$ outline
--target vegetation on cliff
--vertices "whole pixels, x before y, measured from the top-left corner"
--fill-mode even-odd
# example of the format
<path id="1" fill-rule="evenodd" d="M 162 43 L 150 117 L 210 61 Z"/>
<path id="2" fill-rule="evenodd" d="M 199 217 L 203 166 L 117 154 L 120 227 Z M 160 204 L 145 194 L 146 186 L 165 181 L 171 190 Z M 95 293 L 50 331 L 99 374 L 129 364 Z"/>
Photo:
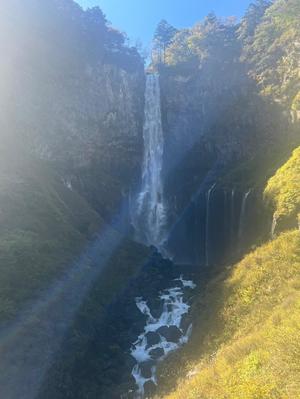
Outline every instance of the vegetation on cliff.
<path id="1" fill-rule="evenodd" d="M 300 146 L 293 153 L 292 157 L 285 163 L 269 181 L 265 191 L 265 197 L 274 209 L 274 216 L 277 221 L 280 219 L 285 219 L 293 217 L 296 219 L 297 215 L 300 216 Z"/>
<path id="2" fill-rule="evenodd" d="M 223 73 L 229 69 L 237 74 L 242 63 L 247 68 L 249 76 L 254 79 L 263 94 L 282 104 L 290 110 L 299 111 L 299 70 L 300 32 L 299 24 L 300 12 L 299 2 L 295 0 L 278 0 L 273 2 L 268 0 L 255 0 L 249 7 L 245 15 L 239 24 L 233 19 L 221 20 L 212 13 L 202 22 L 197 23 L 194 27 L 177 31 L 171 40 L 165 43 L 165 56 L 162 62 L 167 66 L 176 66 L 178 70 L 196 73 L 197 69 L 204 70 L 208 68 L 213 74 L 217 70 Z M 215 79 L 219 75 L 215 73 Z M 156 63 L 157 58 L 153 58 Z"/>
<path id="3" fill-rule="evenodd" d="M 254 78 L 265 95 L 270 95 L 274 100 L 283 104 L 289 109 L 295 109 L 299 110 L 297 100 L 300 88 L 299 79 L 300 29 L 299 25 L 300 11 L 300 5 L 298 0 L 277 0 L 267 9 L 259 24 L 257 26 L 249 45 L 246 45 L 244 49 L 244 56 L 246 60 L 250 65 L 250 73 Z"/>

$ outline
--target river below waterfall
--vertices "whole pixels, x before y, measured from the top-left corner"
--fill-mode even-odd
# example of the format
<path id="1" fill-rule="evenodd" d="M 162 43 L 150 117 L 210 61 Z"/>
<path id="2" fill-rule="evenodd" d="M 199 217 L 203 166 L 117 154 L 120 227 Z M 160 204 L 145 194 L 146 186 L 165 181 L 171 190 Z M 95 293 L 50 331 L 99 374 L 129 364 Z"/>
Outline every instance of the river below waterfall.
<path id="1" fill-rule="evenodd" d="M 135 398 L 143 398 L 147 392 L 152 392 L 157 384 L 156 374 L 157 364 L 164 359 L 169 354 L 188 342 L 190 336 L 192 331 L 192 324 L 184 326 L 183 317 L 189 312 L 190 306 L 185 296 L 186 292 L 195 289 L 196 285 L 190 280 L 186 280 L 181 276 L 172 281 L 169 287 L 160 292 L 159 297 L 161 304 L 161 312 L 154 316 L 146 301 L 141 296 L 135 299 L 137 307 L 143 315 L 147 315 L 147 318 L 144 330 L 132 347 L 131 351 L 131 355 L 137 362 L 132 371 L 132 375 L 136 382 L 138 389 L 135 394 Z"/>

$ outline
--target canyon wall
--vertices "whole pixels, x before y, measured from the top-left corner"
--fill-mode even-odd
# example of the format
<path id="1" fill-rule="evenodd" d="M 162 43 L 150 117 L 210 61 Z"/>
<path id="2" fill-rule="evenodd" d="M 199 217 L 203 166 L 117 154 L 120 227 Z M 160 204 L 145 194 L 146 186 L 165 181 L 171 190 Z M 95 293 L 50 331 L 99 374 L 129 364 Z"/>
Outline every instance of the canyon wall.
<path id="1" fill-rule="evenodd" d="M 142 156 L 142 130 L 144 95 L 144 74 L 143 61 L 134 48 L 127 47 L 123 35 L 109 26 L 100 10 L 96 8 L 84 12 L 77 4 L 70 0 L 58 1 L 45 1 L 42 8 L 38 1 L 32 0 L 28 2 L 13 1 L 2 5 L 0 52 L 6 56 L 1 63 L 1 129 L 7 140 L 13 146 L 17 144 L 35 156 L 50 163 L 60 175 L 63 182 L 70 188 L 80 192 L 94 207 L 109 219 L 120 205 L 121 200 L 137 176 Z"/>
<path id="2" fill-rule="evenodd" d="M 216 258 L 212 263 L 227 262 L 226 253 L 237 254 L 253 243 L 253 236 L 266 236 L 271 232 L 272 217 L 263 205 L 262 196 L 264 184 L 280 164 L 286 159 L 298 141 L 298 124 L 291 109 L 296 107 L 295 103 L 298 87 L 294 85 L 298 69 L 297 56 L 297 28 L 291 25 L 292 49 L 290 55 L 283 45 L 284 26 L 275 32 L 276 16 L 280 9 L 285 12 L 287 6 L 280 2 L 269 8 L 270 3 L 262 1 L 261 5 L 251 6 L 241 24 L 237 25 L 217 19 L 213 14 L 192 28 L 177 32 L 165 52 L 165 62 L 155 65 L 160 72 L 163 126 L 165 138 L 164 165 L 165 199 L 168 203 L 170 232 L 168 249 L 171 256 L 181 263 L 206 263 L 207 244 Z M 264 49 L 265 43 L 261 43 L 261 36 L 266 29 L 274 29 L 274 36 L 268 39 L 271 46 L 276 46 L 279 51 L 265 50 L 267 60 L 258 59 L 257 54 Z M 226 232 L 228 220 L 236 235 L 244 234 L 243 245 L 240 239 L 235 242 L 237 248 L 232 252 L 226 242 L 230 241 Z M 289 73 L 281 74 L 268 64 L 275 56 L 279 64 L 291 59 Z M 243 201 L 250 189 L 247 203 L 243 233 L 239 232 L 243 210 Z M 268 76 L 269 88 L 266 92 L 258 71 Z M 277 96 L 279 88 L 287 94 L 279 102 Z M 216 184 L 208 207 L 207 200 L 209 190 Z M 274 70 L 274 78 L 269 74 Z M 178 242 L 184 246 L 179 249 Z M 207 220 L 212 224 L 208 227 Z M 285 23 L 282 17 L 281 25 Z"/>

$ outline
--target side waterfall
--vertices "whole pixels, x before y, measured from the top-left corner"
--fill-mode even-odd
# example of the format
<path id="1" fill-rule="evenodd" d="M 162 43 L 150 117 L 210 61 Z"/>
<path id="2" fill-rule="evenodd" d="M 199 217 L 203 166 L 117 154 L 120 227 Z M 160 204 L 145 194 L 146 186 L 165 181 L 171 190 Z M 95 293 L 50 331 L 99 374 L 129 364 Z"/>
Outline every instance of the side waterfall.
<path id="1" fill-rule="evenodd" d="M 234 244 L 234 215 L 235 195 L 235 191 L 236 190 L 232 189 L 231 194 L 230 215 L 230 241 L 231 249 L 233 248 Z"/>
<path id="2" fill-rule="evenodd" d="M 275 234 L 277 226 L 277 217 L 274 213 L 273 217 L 271 231 L 271 238 L 274 238 L 275 236 Z"/>
<path id="3" fill-rule="evenodd" d="M 144 155 L 142 177 L 142 187 L 135 203 L 135 207 L 132 217 L 132 223 L 136 231 L 137 239 L 149 245 L 153 245 L 160 249 L 163 245 L 165 238 L 166 210 L 164 199 L 162 175 L 164 139 L 163 135 L 161 113 L 159 74 L 148 74 L 146 80 L 145 109 L 143 134 L 144 144 Z"/>
<path id="4" fill-rule="evenodd" d="M 243 235 L 244 226 L 246 209 L 247 203 L 248 198 L 252 190 L 250 189 L 249 191 L 244 194 L 242 202 L 240 215 L 239 224 L 238 236 L 239 240 L 241 240 Z"/>
<path id="5" fill-rule="evenodd" d="M 216 185 L 215 183 L 208 191 L 207 193 L 206 200 L 206 225 L 205 244 L 205 249 L 206 263 L 206 267 L 209 267 L 210 262 L 209 255 L 209 247 L 210 239 L 209 241 L 210 225 L 210 205 L 211 195 Z"/>

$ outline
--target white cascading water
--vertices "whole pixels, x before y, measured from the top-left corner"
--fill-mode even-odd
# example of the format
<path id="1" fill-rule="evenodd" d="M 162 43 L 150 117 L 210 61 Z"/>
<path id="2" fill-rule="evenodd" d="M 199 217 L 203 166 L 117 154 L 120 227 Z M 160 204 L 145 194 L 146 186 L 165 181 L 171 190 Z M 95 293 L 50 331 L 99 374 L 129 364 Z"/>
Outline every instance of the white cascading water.
<path id="1" fill-rule="evenodd" d="M 144 154 L 141 191 L 138 196 L 135 204 L 135 208 L 132 213 L 132 221 L 138 240 L 144 242 L 148 245 L 153 245 L 161 250 L 165 240 L 166 210 L 164 202 L 163 183 L 162 178 L 163 156 L 164 139 L 162 127 L 159 74 L 148 74 L 146 81 L 144 126 L 143 130 L 144 148 Z"/>
<path id="2" fill-rule="evenodd" d="M 190 306 L 184 300 L 184 293 L 185 289 L 194 289 L 196 286 L 191 280 L 186 280 L 181 277 L 173 282 L 177 282 L 174 287 L 164 290 L 161 294 L 159 298 L 163 303 L 161 316 L 154 318 L 146 302 L 143 298 L 136 298 L 136 304 L 141 313 L 147 316 L 146 324 L 143 332 L 132 346 L 131 353 L 137 363 L 132 370 L 132 374 L 138 387 L 135 398 L 144 398 L 144 387 L 146 382 L 151 382 L 155 385 L 157 384 L 156 375 L 157 363 L 164 359 L 170 353 L 176 350 L 181 346 L 188 342 L 190 336 L 192 331 L 192 324 L 185 331 L 182 326 L 182 320 L 184 315 L 188 313 Z M 180 335 L 178 342 L 173 342 L 169 341 L 159 332 L 161 327 L 176 327 Z M 158 334 L 158 342 L 152 345 L 147 341 L 147 333 L 154 333 Z M 143 374 L 142 365 L 148 362 L 150 362 L 150 375 L 146 377 Z M 155 350 L 161 350 L 159 356 L 155 357 L 155 361 L 152 365 L 153 359 L 153 354 Z"/>
<path id="3" fill-rule="evenodd" d="M 206 225 L 205 244 L 205 251 L 206 263 L 206 267 L 209 267 L 210 263 L 210 255 L 209 251 L 210 237 L 210 207 L 211 195 L 216 185 L 215 183 L 208 191 L 206 195 Z"/>
<path id="4" fill-rule="evenodd" d="M 243 235 L 244 228 L 245 222 L 246 209 L 247 203 L 248 198 L 252 190 L 251 189 L 245 193 L 243 197 L 241 208 L 239 223 L 239 229 L 238 234 L 239 240 L 241 240 Z"/>
<path id="5" fill-rule="evenodd" d="M 236 190 L 232 189 L 231 194 L 230 219 L 230 233 L 231 249 L 233 248 L 234 244 L 234 217 L 235 211 L 234 207 L 235 203 L 235 191 Z"/>
<path id="6" fill-rule="evenodd" d="M 272 240 L 275 236 L 275 234 L 277 226 L 277 217 L 274 213 L 272 221 L 271 234 L 271 235 Z"/>
<path id="7" fill-rule="evenodd" d="M 131 207 L 131 219 L 135 232 L 137 240 L 149 245 L 155 246 L 161 253 L 165 253 L 164 246 L 166 239 L 166 207 L 164 198 L 162 174 L 164 145 L 164 138 L 162 126 L 159 74 L 148 74 L 146 81 L 145 104 L 143 135 L 144 143 L 144 154 L 141 190 Z M 190 307 L 185 301 L 185 291 L 196 287 L 192 281 L 185 280 L 181 277 L 173 282 L 171 287 L 161 292 L 159 299 L 162 305 L 162 310 L 159 317 L 154 317 L 144 298 L 136 298 L 136 305 L 141 313 L 147 317 L 146 324 L 143 332 L 132 346 L 131 355 L 136 361 L 132 374 L 138 388 L 135 394 L 135 398 L 145 398 L 145 385 L 149 384 L 156 385 L 156 374 L 157 364 L 171 352 L 188 342 L 193 327 L 183 328 L 182 322 L 184 315 L 188 313 Z M 176 339 L 163 333 L 160 328 L 175 330 Z M 149 333 L 154 334 L 156 338 L 155 344 L 149 340 Z"/>

